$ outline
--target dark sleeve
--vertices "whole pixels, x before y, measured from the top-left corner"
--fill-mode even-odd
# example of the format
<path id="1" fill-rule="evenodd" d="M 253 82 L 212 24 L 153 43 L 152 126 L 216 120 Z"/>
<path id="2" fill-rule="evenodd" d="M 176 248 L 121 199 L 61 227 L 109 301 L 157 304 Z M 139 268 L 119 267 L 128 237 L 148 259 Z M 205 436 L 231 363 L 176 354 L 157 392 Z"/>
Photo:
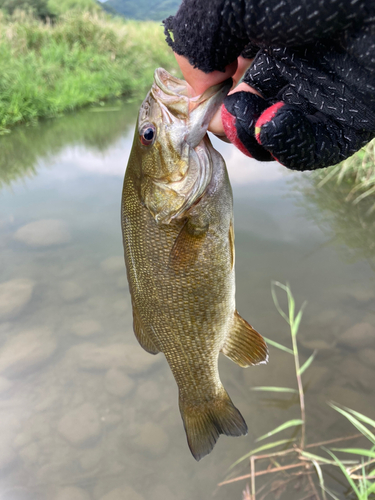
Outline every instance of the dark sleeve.
<path id="1" fill-rule="evenodd" d="M 235 60 L 246 47 L 252 46 L 252 54 L 256 53 L 256 47 L 263 48 L 275 46 L 298 47 L 305 46 L 321 39 L 339 38 L 344 33 L 353 32 L 375 15 L 375 0 L 199 0 L 183 0 L 178 12 L 164 21 L 167 41 L 174 51 L 188 58 L 191 64 L 208 73 L 214 70 L 224 71 L 225 66 Z"/>

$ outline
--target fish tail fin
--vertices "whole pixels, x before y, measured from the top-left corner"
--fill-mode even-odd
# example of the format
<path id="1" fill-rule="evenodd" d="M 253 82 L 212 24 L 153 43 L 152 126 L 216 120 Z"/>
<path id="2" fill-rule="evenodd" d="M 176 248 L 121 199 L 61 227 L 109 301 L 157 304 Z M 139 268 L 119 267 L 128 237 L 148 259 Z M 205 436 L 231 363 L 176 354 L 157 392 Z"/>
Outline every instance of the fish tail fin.
<path id="1" fill-rule="evenodd" d="M 180 400 L 179 404 L 189 447 L 192 454 L 197 461 L 211 452 L 220 435 L 237 436 L 246 435 L 248 430 L 246 423 L 238 409 L 233 404 L 229 396 L 223 386 L 221 393 L 213 400 L 193 405 L 185 403 Z"/>

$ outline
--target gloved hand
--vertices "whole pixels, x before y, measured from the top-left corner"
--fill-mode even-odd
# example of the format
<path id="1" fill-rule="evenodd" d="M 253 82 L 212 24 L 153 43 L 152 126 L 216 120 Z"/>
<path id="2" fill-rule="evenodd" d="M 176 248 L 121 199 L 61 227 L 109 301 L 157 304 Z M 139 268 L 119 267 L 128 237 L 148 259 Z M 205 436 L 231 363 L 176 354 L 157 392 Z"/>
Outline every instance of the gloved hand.
<path id="1" fill-rule="evenodd" d="M 243 153 L 262 161 L 277 160 L 288 168 L 299 170 L 306 170 L 326 167 L 344 160 L 370 141 L 375 135 L 375 75 L 362 66 L 348 53 L 340 53 L 317 42 L 299 54 L 287 48 L 271 48 L 259 51 L 251 67 L 244 77 L 244 82 L 257 90 L 263 97 L 247 92 L 235 92 L 225 99 L 221 114 L 225 134 Z M 375 35 L 372 40 L 375 47 Z"/>
<path id="2" fill-rule="evenodd" d="M 183 0 L 176 15 L 165 20 L 165 30 L 168 44 L 193 67 L 205 72 L 204 84 L 209 83 L 212 72 L 227 71 L 228 66 L 241 54 L 254 60 L 243 81 L 259 92 L 261 97 L 248 92 L 233 92 L 224 102 L 219 130 L 220 135 L 223 125 L 227 137 L 245 153 L 257 159 L 266 161 L 274 158 L 287 167 L 300 170 L 320 168 L 332 165 L 350 156 L 375 136 L 375 0 L 212 0 L 206 3 L 199 0 Z"/>

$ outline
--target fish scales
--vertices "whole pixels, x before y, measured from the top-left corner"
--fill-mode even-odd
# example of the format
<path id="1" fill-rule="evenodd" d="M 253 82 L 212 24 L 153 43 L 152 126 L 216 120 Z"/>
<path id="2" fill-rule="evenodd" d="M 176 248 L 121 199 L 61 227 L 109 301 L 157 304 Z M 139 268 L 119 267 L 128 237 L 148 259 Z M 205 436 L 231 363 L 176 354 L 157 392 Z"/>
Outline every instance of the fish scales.
<path id="1" fill-rule="evenodd" d="M 155 73 L 155 81 L 140 110 L 134 141 L 125 176 L 122 203 L 122 225 L 126 267 L 132 302 L 135 333 L 141 345 L 151 353 L 163 352 L 179 388 L 179 405 L 190 449 L 197 461 L 211 451 L 220 434 L 243 435 L 248 431 L 244 420 L 233 404 L 221 383 L 218 370 L 218 356 L 221 351 L 242 367 L 267 361 L 267 348 L 261 336 L 239 316 L 235 308 L 234 250 L 232 192 L 224 160 L 212 146 L 206 133 L 210 118 L 221 102 L 230 86 L 227 82 L 211 89 L 198 98 L 188 99 L 185 83 L 159 68 Z"/>

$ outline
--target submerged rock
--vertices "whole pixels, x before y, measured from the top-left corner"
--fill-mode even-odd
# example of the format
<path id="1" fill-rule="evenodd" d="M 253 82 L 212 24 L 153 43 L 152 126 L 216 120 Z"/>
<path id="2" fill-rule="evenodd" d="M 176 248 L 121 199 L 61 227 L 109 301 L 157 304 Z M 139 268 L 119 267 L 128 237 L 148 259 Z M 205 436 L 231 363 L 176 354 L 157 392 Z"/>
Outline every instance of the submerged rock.
<path id="1" fill-rule="evenodd" d="M 37 328 L 17 335 L 11 338 L 4 344 L 0 350 L 0 372 L 8 377 L 14 377 L 30 371 L 45 363 L 52 355 L 55 352 L 57 345 L 56 339 L 53 338 L 50 331 L 45 328 Z"/>
<path id="2" fill-rule="evenodd" d="M 71 329 L 74 334 L 80 337 L 88 337 L 99 333 L 102 331 L 102 327 L 98 321 L 92 320 L 88 319 L 90 320 L 85 320 L 74 323 Z"/>
<path id="3" fill-rule="evenodd" d="M 160 484 L 153 487 L 150 489 L 150 493 L 148 498 L 152 498 L 152 500 L 176 500 L 176 497 L 167 486 L 163 484 Z"/>
<path id="4" fill-rule="evenodd" d="M 366 302 L 373 301 L 375 297 L 374 290 L 370 289 L 365 289 L 362 285 L 356 284 L 358 285 L 352 285 L 351 289 L 346 290 L 346 294 L 351 298 L 355 299 L 359 302 Z"/>
<path id="5" fill-rule="evenodd" d="M 118 369 L 114 368 L 109 370 L 106 374 L 105 379 L 105 385 L 108 392 L 113 395 L 120 397 L 124 397 L 130 393 L 134 386 L 134 381 L 122 371 Z"/>
<path id="6" fill-rule="evenodd" d="M 367 349 L 362 349 L 359 353 L 359 357 L 361 361 L 371 368 L 375 369 L 375 348 L 365 348 Z"/>
<path id="7" fill-rule="evenodd" d="M 73 302 L 80 299 L 84 297 L 84 292 L 82 288 L 77 284 L 74 282 L 70 281 L 66 281 L 60 284 L 60 294 L 62 298 L 65 302 Z"/>
<path id="8" fill-rule="evenodd" d="M 117 279 L 117 287 L 120 289 L 126 289 L 128 287 L 128 283 L 127 278 L 125 273 L 123 276 L 119 276 Z"/>
<path id="9" fill-rule="evenodd" d="M 374 374 L 370 367 L 363 362 L 355 356 L 349 356 L 338 368 L 341 374 L 342 380 L 346 380 L 348 385 L 353 388 L 357 389 L 363 387 L 365 390 L 372 391 L 374 385 L 373 381 L 374 377 Z M 375 370 L 375 363 L 373 367 Z"/>
<path id="10" fill-rule="evenodd" d="M 30 300 L 35 283 L 34 281 L 27 279 L 14 279 L 0 284 L 0 322 L 17 316 Z"/>
<path id="11" fill-rule="evenodd" d="M 125 276 L 126 271 L 125 270 L 125 265 L 124 256 L 112 256 L 102 261 L 100 265 L 103 270 L 107 272 L 114 273 L 122 272 Z"/>
<path id="12" fill-rule="evenodd" d="M 151 422 L 148 422 L 140 427 L 139 432 L 136 436 L 134 440 L 134 444 L 144 452 L 154 457 L 164 454 L 167 449 L 169 445 L 169 438 L 165 431 L 158 425 Z"/>
<path id="13" fill-rule="evenodd" d="M 301 338 L 300 343 L 305 347 L 312 350 L 316 350 L 321 351 L 333 349 L 336 343 L 336 342 L 333 338 L 333 340 L 322 339 L 316 338 L 308 339 Z"/>
<path id="14" fill-rule="evenodd" d="M 67 225 L 64 221 L 56 219 L 45 219 L 30 223 L 18 229 L 14 235 L 14 239 L 32 247 L 45 247 L 63 244 L 69 242 L 71 238 Z"/>
<path id="15" fill-rule="evenodd" d="M 132 374 L 137 374 L 146 371 L 161 359 L 161 357 L 151 355 L 147 353 L 139 346 L 123 344 L 115 344 L 102 347 L 90 345 L 83 345 L 79 350 L 77 349 L 80 367 L 84 369 L 103 370 L 107 370 L 111 368 L 124 368 L 127 373 Z"/>
<path id="16" fill-rule="evenodd" d="M 85 403 L 79 407 L 70 411 L 65 415 L 63 416 L 58 425 L 58 429 L 61 435 L 73 445 L 81 445 L 86 444 L 98 438 L 101 431 L 101 427 L 98 413 L 94 406 L 90 403 Z"/>
<path id="17" fill-rule="evenodd" d="M 6 378 L 0 376 L 0 395 L 3 395 L 9 391 L 13 385 L 13 383 Z"/>
<path id="18" fill-rule="evenodd" d="M 137 393 L 137 398 L 143 399 L 148 403 L 153 402 L 160 398 L 160 384 L 158 384 L 153 380 L 147 380 L 139 385 L 138 384 Z"/>
<path id="19" fill-rule="evenodd" d="M 0 440 L 0 471 L 4 469 L 8 469 L 14 465 L 16 461 L 17 457 L 17 456 L 13 448 L 9 443 L 5 442 L 5 443 Z"/>
<path id="20" fill-rule="evenodd" d="M 370 324 L 365 322 L 360 322 L 362 323 L 358 323 L 347 330 L 340 336 L 339 342 L 346 347 L 353 349 L 362 349 L 368 347 L 375 346 L 375 327 Z"/>
<path id="21" fill-rule="evenodd" d="M 80 463 L 81 468 L 86 471 L 89 471 L 96 468 L 99 464 L 102 458 L 103 454 L 102 449 L 99 447 L 95 447 L 84 451 L 80 457 L 79 461 Z"/>
<path id="22" fill-rule="evenodd" d="M 36 464 L 40 456 L 40 450 L 38 445 L 36 442 L 32 442 L 26 446 L 19 451 L 20 458 L 28 465 Z"/>
<path id="23" fill-rule="evenodd" d="M 68 486 L 59 490 L 54 498 L 54 500 L 90 500 L 90 495 L 84 490 L 80 488 L 72 486 Z"/>
<path id="24" fill-rule="evenodd" d="M 126 486 L 121 488 L 117 488 L 111 491 L 99 499 L 102 500 L 144 500 L 144 497 L 142 496 L 129 486 Z"/>

